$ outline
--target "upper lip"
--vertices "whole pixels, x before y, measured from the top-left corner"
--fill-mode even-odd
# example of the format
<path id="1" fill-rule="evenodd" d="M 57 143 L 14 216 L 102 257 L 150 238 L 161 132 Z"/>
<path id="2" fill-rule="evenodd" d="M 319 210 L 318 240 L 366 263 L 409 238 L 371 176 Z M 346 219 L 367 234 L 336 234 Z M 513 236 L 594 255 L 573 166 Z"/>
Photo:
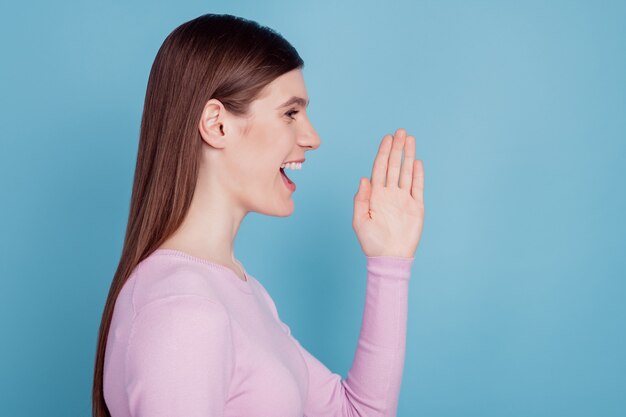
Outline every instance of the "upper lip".
<path id="1" fill-rule="evenodd" d="M 287 161 L 286 161 L 282 163 L 298 162 L 303 163 L 305 160 L 305 158 L 302 158 L 302 159 Z"/>

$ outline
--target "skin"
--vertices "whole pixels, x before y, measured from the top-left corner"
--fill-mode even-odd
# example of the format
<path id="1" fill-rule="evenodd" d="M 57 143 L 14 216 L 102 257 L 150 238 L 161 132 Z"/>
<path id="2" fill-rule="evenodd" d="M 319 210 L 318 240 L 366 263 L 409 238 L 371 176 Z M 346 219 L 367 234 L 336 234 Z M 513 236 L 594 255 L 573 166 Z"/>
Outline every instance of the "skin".
<path id="1" fill-rule="evenodd" d="M 302 72 L 298 69 L 282 75 L 267 86 L 261 96 L 251 104 L 249 118 L 238 117 L 227 111 L 219 100 L 209 99 L 204 107 L 197 127 L 204 142 L 199 175 L 190 209 L 181 226 L 159 247 L 180 250 L 193 256 L 230 267 L 244 282 L 245 278 L 241 264 L 234 256 L 234 242 L 241 223 L 250 211 L 273 216 L 288 216 L 295 210 L 291 191 L 284 185 L 279 169 L 284 161 L 302 159 L 307 151 L 317 149 L 322 142 L 306 113 L 306 107 L 297 104 L 282 108 L 277 108 L 293 95 L 309 101 Z M 399 129 L 394 136 L 385 135 L 374 163 L 371 182 L 363 177 L 354 199 L 355 206 L 353 226 L 365 254 L 369 256 L 381 255 L 412 256 L 418 244 L 423 222 L 423 166 L 419 160 L 414 161 L 415 138 L 407 135 L 405 129 Z M 400 171 L 401 155 L 406 141 L 405 163 Z"/>
<path id="2" fill-rule="evenodd" d="M 363 251 L 368 256 L 384 256 L 413 257 L 420 241 L 425 214 L 423 193 L 424 189 L 424 174 L 423 161 L 415 158 L 415 137 L 407 134 L 406 129 L 398 128 L 393 136 L 388 134 L 383 137 L 373 165 L 371 180 L 362 176 L 357 193 L 354 195 L 353 227 Z"/>
<path id="3" fill-rule="evenodd" d="M 259 98 L 251 103 L 249 117 L 240 117 L 228 112 L 219 100 L 211 99 L 206 102 L 198 123 L 198 127 L 203 143 L 198 180 L 188 214 L 180 227 L 160 247 L 180 250 L 194 256 L 224 265 L 234 270 L 241 279 L 245 280 L 243 272 L 234 256 L 234 241 L 242 220 L 251 211 L 273 216 L 288 216 L 295 210 L 291 191 L 284 185 L 279 169 L 282 162 L 304 158 L 305 152 L 320 147 L 320 138 L 307 116 L 305 107 L 297 105 L 281 108 L 277 108 L 293 95 L 309 100 L 301 70 L 294 70 L 280 76 L 267 86 Z"/>

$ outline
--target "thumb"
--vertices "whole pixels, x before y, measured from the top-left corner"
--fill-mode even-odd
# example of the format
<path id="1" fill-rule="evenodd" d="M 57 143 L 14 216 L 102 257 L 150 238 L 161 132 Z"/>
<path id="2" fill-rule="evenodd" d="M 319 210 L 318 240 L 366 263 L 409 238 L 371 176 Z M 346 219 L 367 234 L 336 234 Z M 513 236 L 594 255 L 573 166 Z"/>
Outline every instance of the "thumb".
<path id="1" fill-rule="evenodd" d="M 368 178 L 361 176 L 358 190 L 354 197 L 354 220 L 358 222 L 363 219 L 369 218 L 369 205 L 371 193 L 371 184 Z"/>

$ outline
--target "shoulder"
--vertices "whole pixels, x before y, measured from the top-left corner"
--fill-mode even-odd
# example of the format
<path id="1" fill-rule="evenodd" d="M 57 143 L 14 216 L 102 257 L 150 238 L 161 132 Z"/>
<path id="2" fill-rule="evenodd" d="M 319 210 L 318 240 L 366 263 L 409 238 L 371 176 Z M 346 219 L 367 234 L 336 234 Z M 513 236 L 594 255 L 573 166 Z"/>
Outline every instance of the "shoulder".
<path id="1" fill-rule="evenodd" d="M 134 307 L 136 312 L 148 305 L 163 303 L 169 300 L 171 304 L 177 300 L 203 300 L 216 304 L 220 304 L 222 297 L 220 271 L 193 263 L 186 262 L 176 257 L 160 256 L 151 255 L 139 264 L 133 276 L 135 281 L 132 298 Z"/>
<path id="2" fill-rule="evenodd" d="M 211 380 L 206 378 L 206 372 L 217 372 L 216 377 L 226 385 L 234 369 L 234 342 L 232 334 L 230 318 L 222 305 L 205 297 L 187 294 L 169 296 L 153 300 L 140 307 L 133 318 L 125 350 L 126 380 L 129 386 L 143 386 L 144 393 L 162 391 L 162 397 L 149 400 L 146 396 L 145 401 L 153 401 L 179 398 L 190 393 L 206 390 L 204 395 L 210 391 L 210 387 L 198 386 L 200 380 L 206 384 Z M 171 390 L 177 388 L 185 391 L 174 394 Z"/>

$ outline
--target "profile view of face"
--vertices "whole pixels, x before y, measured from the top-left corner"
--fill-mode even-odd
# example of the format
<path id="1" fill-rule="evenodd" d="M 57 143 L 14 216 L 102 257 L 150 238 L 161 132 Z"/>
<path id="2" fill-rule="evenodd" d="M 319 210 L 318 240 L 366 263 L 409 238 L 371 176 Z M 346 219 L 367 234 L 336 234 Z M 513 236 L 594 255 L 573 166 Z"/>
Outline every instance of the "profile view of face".
<path id="1" fill-rule="evenodd" d="M 293 212 L 294 206 L 292 198 L 293 186 L 288 185 L 280 169 L 284 162 L 304 159 L 306 151 L 317 149 L 322 141 L 305 113 L 309 100 L 301 70 L 297 69 L 282 75 L 267 85 L 260 97 L 251 103 L 249 118 L 238 117 L 229 112 L 216 100 L 210 99 L 204 109 L 200 123 L 200 133 L 209 146 L 205 147 L 201 172 L 211 189 L 220 191 L 219 198 L 227 197 L 237 206 L 246 212 L 251 211 L 274 216 L 287 216 Z M 285 173 L 293 177 L 292 170 L 285 168 Z M 306 162 L 301 165 L 306 170 Z"/>

